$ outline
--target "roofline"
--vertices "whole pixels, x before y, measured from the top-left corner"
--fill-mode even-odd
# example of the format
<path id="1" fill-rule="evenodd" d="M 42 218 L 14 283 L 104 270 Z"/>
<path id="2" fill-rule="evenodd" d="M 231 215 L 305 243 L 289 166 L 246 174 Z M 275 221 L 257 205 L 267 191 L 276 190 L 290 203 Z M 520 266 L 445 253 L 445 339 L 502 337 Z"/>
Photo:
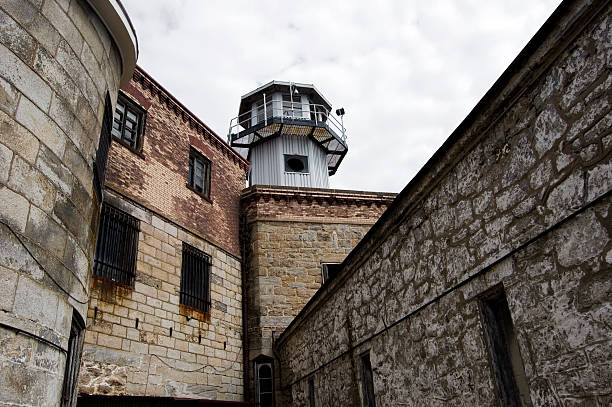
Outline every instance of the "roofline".
<path id="1" fill-rule="evenodd" d="M 134 27 L 127 13 L 120 0 L 87 0 L 89 4 L 104 24 L 115 43 L 120 54 L 122 63 L 122 67 L 120 82 L 120 87 L 128 83 L 136 66 L 137 59 L 139 54 L 139 48 L 138 41 Z"/>
<path id="2" fill-rule="evenodd" d="M 398 226 L 400 221 L 414 206 L 422 196 L 419 192 L 427 187 L 419 188 L 419 184 L 429 185 L 427 178 L 431 171 L 435 172 L 433 179 L 438 179 L 438 175 L 449 169 L 439 164 L 447 153 L 456 153 L 452 148 L 460 140 L 469 145 L 479 140 L 484 134 L 469 141 L 465 131 L 477 123 L 478 117 L 498 115 L 499 109 L 513 103 L 515 98 L 521 95 L 520 90 L 526 88 L 525 84 L 537 79 L 557 59 L 558 55 L 566 49 L 569 43 L 585 29 L 586 25 L 576 26 L 577 22 L 586 18 L 588 22 L 597 15 L 606 6 L 607 1 L 593 0 L 586 5 L 578 6 L 578 0 L 564 0 L 555 10 L 465 118 L 400 193 L 379 219 L 364 236 L 343 261 L 340 273 L 329 285 L 321 287 L 311 298 L 277 339 L 276 343 L 280 344 L 286 340 L 290 332 L 298 327 L 312 311 L 313 304 L 320 300 L 323 295 L 339 286 L 348 276 L 348 270 L 354 270 L 361 263 L 366 253 L 375 250 L 386 236 Z M 500 106 L 493 104 L 494 100 L 501 100 Z M 558 30 L 556 39 L 550 36 Z"/>
<path id="3" fill-rule="evenodd" d="M 223 146 L 225 150 L 229 152 L 244 165 L 248 168 L 249 162 L 215 132 L 193 113 L 168 91 L 140 66 L 136 64 L 136 69 L 134 70 L 134 74 L 138 73 L 151 83 L 176 104 L 176 106 L 189 116 L 193 121 L 199 125 L 215 138 Z"/>
<path id="4" fill-rule="evenodd" d="M 241 97 L 241 101 L 244 99 L 249 97 L 271 86 L 276 85 L 289 86 L 293 85 L 293 86 L 305 88 L 309 88 L 313 90 L 328 104 L 331 109 L 332 105 L 323 95 L 313 84 L 307 84 L 295 82 L 279 81 L 273 80 L 242 96 Z"/>

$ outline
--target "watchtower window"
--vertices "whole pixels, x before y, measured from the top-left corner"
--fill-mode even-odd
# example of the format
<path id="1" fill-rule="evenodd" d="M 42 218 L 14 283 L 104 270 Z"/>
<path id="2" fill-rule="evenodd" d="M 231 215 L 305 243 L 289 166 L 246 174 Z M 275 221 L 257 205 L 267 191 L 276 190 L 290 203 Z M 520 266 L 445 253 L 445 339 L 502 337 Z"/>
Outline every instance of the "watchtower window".
<path id="1" fill-rule="evenodd" d="M 284 117 L 293 118 L 302 118 L 302 109 L 301 96 L 298 94 L 293 95 L 289 94 L 282 94 L 283 115 Z"/>
<path id="2" fill-rule="evenodd" d="M 112 128 L 112 135 L 120 142 L 129 148 L 135 151 L 139 150 L 141 145 L 141 140 L 144 127 L 145 111 L 125 96 L 120 94 L 117 101 Z"/>
<path id="3" fill-rule="evenodd" d="M 209 312 L 211 303 L 210 294 L 210 285 L 211 261 L 209 256 L 200 250 L 183 242 L 181 275 L 180 298 L 180 304 L 186 305 L 205 312 Z"/>
<path id="4" fill-rule="evenodd" d="M 285 172 L 305 173 L 309 173 L 308 164 L 308 157 L 301 155 L 284 155 L 285 167 Z"/>
<path id="5" fill-rule="evenodd" d="M 94 274 L 124 285 L 132 285 L 134 280 L 138 241 L 139 225 L 138 219 L 122 211 L 107 204 L 103 204 L 98 233 L 94 263 Z"/>

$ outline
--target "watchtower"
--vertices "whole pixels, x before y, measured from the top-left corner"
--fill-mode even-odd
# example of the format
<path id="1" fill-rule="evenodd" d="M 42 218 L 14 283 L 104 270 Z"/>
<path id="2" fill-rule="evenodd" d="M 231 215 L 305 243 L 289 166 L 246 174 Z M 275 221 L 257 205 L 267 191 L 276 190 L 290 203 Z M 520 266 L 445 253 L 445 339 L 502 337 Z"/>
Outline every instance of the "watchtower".
<path id="1" fill-rule="evenodd" d="M 248 149 L 247 157 L 251 164 L 248 177 L 249 185 L 266 185 L 329 188 L 329 176 L 336 172 L 347 151 L 346 136 L 342 118 L 345 109 L 336 110 L 340 121 L 331 114 L 331 105 L 313 85 L 289 82 L 273 81 L 241 97 L 238 116 L 231 120 L 229 129 L 228 142 L 234 147 Z"/>

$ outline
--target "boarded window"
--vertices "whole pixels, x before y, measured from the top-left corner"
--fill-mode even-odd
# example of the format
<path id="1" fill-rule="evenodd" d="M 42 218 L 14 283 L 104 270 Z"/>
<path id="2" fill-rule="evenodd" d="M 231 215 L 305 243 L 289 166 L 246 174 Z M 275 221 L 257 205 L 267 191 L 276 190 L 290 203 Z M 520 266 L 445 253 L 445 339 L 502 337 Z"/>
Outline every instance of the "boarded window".
<path id="1" fill-rule="evenodd" d="M 375 407 L 374 388 L 372 367 L 371 365 L 369 352 L 361 356 L 362 374 L 363 405 L 363 407 Z"/>
<path id="2" fill-rule="evenodd" d="M 136 218 L 114 207 L 107 204 L 103 204 L 96 246 L 96 252 L 94 262 L 94 274 L 99 276 L 116 282 L 123 285 L 132 285 L 134 281 L 137 253 L 139 226 L 139 220 Z"/>
<path id="3" fill-rule="evenodd" d="M 521 357 L 505 293 L 502 288 L 496 288 L 493 292 L 480 301 L 480 306 L 483 317 L 485 335 L 487 339 L 500 405 L 504 407 L 509 406 L 531 406 L 528 387 Z"/>
<path id="4" fill-rule="evenodd" d="M 62 407 L 70 407 L 74 398 L 77 382 L 78 373 L 80 364 L 80 357 L 83 341 L 84 325 L 80 318 L 73 312 L 71 328 L 68 344 L 66 363 L 62 395 Z"/>
<path id="5" fill-rule="evenodd" d="M 211 263 L 210 256 L 190 245 L 183 243 L 181 276 L 180 299 L 180 304 L 186 305 L 205 312 L 209 312 L 211 303 L 210 298 L 210 283 Z"/>

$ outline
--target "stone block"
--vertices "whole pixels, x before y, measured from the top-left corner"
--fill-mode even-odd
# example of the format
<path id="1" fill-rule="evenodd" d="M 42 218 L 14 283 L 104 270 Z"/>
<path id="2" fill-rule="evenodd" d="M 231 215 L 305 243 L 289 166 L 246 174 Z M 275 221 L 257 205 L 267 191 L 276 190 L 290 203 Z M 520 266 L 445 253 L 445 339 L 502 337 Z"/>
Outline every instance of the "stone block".
<path id="1" fill-rule="evenodd" d="M 83 39 L 78 30 L 68 16 L 54 0 L 49 1 L 45 1 L 43 5 L 42 12 L 44 15 L 59 32 L 61 36 L 65 39 L 72 49 L 78 54 L 82 51 Z"/>
<path id="2" fill-rule="evenodd" d="M 50 104 L 52 92 L 51 88 L 35 73 L 7 48 L 0 43 L 0 60 L 3 62 L 0 65 L 0 75 L 19 90 L 23 94 L 33 101 L 42 111 L 47 111 Z"/>
<path id="3" fill-rule="evenodd" d="M 50 329 L 54 330 L 56 326 L 56 322 L 58 305 L 58 299 L 55 293 L 46 289 L 40 284 L 22 275 L 18 280 L 15 298 L 14 309 L 15 314 L 40 324 Z"/>
<path id="4" fill-rule="evenodd" d="M 19 93 L 15 87 L 0 77 L 0 110 L 1 110 L 12 116 L 16 111 L 19 95 Z"/>
<path id="5" fill-rule="evenodd" d="M 0 310 L 8 311 L 12 310 L 14 300 L 15 296 L 18 276 L 16 272 L 8 269 L 4 267 L 0 266 Z"/>
<path id="6" fill-rule="evenodd" d="M 30 204 L 23 196 L 18 194 L 6 187 L 0 187 L 0 219 L 10 225 L 16 232 L 23 233 L 26 227 Z"/>
<path id="7" fill-rule="evenodd" d="M 1 10 L 0 11 L 0 24 L 3 28 L 0 32 L 0 42 L 6 46 L 22 60 L 27 63 L 31 63 L 33 59 L 36 50 L 37 44 L 35 40 L 19 25 L 14 20 Z"/>
<path id="8" fill-rule="evenodd" d="M 70 172 L 54 153 L 42 144 L 36 161 L 36 167 L 50 180 L 56 185 L 59 190 L 68 195 L 71 193 L 74 178 Z"/>
<path id="9" fill-rule="evenodd" d="M 16 116 L 17 121 L 30 131 L 58 157 L 63 157 L 66 142 L 66 138 L 61 129 L 42 111 L 26 98 L 21 98 L 17 111 Z"/>
<path id="10" fill-rule="evenodd" d="M 27 130 L 14 121 L 2 111 L 0 111 L 0 142 L 1 142 L 15 151 L 25 160 L 31 164 L 35 162 L 39 148 L 39 141 Z"/>
<path id="11" fill-rule="evenodd" d="M 64 229 L 51 218 L 35 206 L 31 205 L 30 208 L 30 212 L 25 232 L 28 237 L 40 245 L 48 250 L 54 255 L 59 258 L 63 258 L 64 250 L 66 243 L 66 233 Z"/>

